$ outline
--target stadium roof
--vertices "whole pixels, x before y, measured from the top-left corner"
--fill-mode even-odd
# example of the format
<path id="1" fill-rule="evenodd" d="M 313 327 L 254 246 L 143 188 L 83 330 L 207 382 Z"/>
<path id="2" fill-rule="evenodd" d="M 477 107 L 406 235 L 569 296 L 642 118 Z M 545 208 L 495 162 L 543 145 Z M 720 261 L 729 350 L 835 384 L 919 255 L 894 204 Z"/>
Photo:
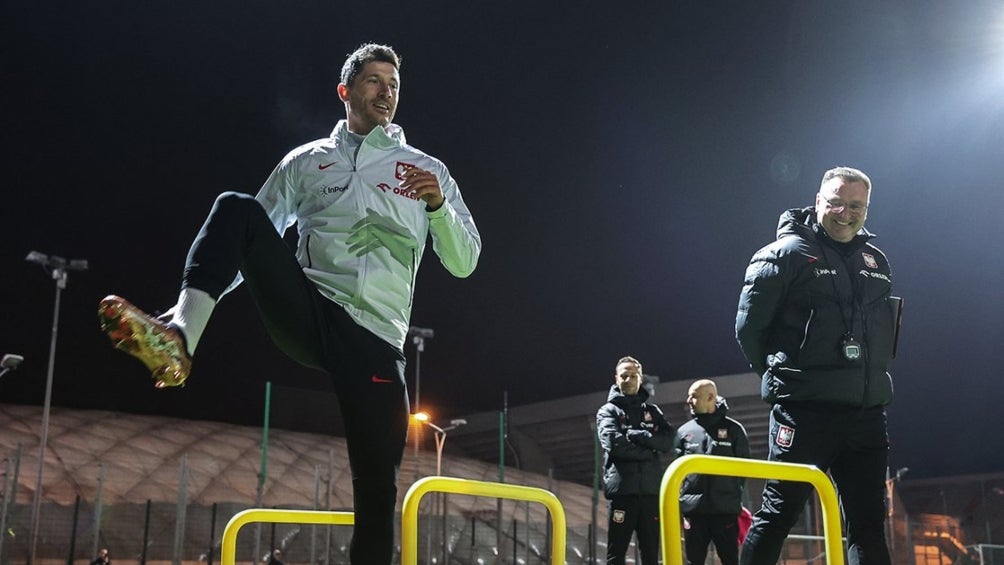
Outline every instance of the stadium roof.
<path id="1" fill-rule="evenodd" d="M 102 503 L 177 502 L 183 462 L 186 469 L 185 492 L 189 503 L 208 505 L 215 503 L 240 503 L 249 507 L 256 504 L 263 429 L 222 423 L 96 411 L 55 408 L 51 410 L 42 485 L 42 502 L 70 506 L 78 496 L 87 501 L 97 500 L 99 487 Z M 262 506 L 296 508 L 352 508 L 351 483 L 344 438 L 274 429 L 269 432 L 267 455 L 267 479 L 263 487 Z M 0 453 L 6 460 L 8 477 L 18 476 L 16 505 L 31 504 L 37 478 L 42 412 L 41 407 L 0 404 Z M 544 476 L 507 468 L 505 479 L 510 483 L 547 488 L 560 497 L 571 524 L 575 516 L 590 521 L 592 490 L 586 486 L 549 480 Z M 436 473 L 435 451 L 407 449 L 399 476 L 399 502 L 413 481 Z M 444 475 L 477 480 L 496 481 L 496 465 L 464 457 L 444 457 L 441 468 Z M 458 513 L 479 512 L 482 504 L 462 496 L 452 496 L 449 501 Z M 333 477 L 330 506 L 314 498 L 324 498 L 328 474 Z M 493 501 L 484 508 L 496 508 Z"/>

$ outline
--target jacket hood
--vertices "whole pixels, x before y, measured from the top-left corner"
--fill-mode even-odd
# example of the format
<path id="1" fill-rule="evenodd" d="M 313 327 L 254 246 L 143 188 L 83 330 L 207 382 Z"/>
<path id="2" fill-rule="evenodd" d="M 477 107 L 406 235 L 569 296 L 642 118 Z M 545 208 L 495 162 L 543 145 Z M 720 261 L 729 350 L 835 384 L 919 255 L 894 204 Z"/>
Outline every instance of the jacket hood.
<path id="1" fill-rule="evenodd" d="M 828 235 L 820 227 L 816 219 L 816 208 L 812 207 L 786 209 L 780 216 L 776 231 L 777 239 L 790 235 L 799 235 L 805 238 L 820 237 L 837 245 L 844 245 L 829 239 Z M 862 227 L 851 242 L 845 245 L 860 245 L 876 236 Z"/>
<path id="2" fill-rule="evenodd" d="M 725 398 L 721 396 L 717 396 L 716 403 L 716 412 L 722 412 L 723 414 L 728 411 L 728 407 L 727 402 Z"/>
<path id="3" fill-rule="evenodd" d="M 616 384 L 611 386 L 608 396 L 607 401 L 617 404 L 626 402 L 630 402 L 635 398 L 640 403 L 647 401 L 650 395 L 643 385 L 640 387 L 638 393 L 635 395 L 624 395 Z"/>
<path id="4" fill-rule="evenodd" d="M 816 230 L 815 207 L 807 207 L 805 208 L 794 208 L 786 210 L 780 215 L 776 231 L 777 238 L 779 239 L 787 235 L 796 235 L 808 236 L 810 232 L 814 233 Z"/>

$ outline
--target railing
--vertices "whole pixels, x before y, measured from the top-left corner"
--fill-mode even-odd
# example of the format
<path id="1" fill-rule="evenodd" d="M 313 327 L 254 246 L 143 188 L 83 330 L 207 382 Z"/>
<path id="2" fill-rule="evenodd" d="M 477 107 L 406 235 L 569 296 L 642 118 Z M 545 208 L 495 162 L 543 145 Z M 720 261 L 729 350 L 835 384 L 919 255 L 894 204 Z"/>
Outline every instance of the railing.
<path id="1" fill-rule="evenodd" d="M 691 473 L 793 481 L 810 483 L 818 493 L 822 507 L 825 544 L 829 565 L 844 565 L 844 561 L 838 499 L 832 483 L 827 475 L 814 466 L 707 455 L 688 455 L 677 459 L 669 466 L 664 474 L 660 494 L 660 519 L 662 526 L 662 544 L 663 562 L 667 565 L 683 565 L 683 554 L 681 544 L 681 516 L 679 499 L 680 489 L 684 478 Z"/>
<path id="2" fill-rule="evenodd" d="M 566 521 L 563 507 L 555 495 L 549 491 L 539 488 L 437 476 L 424 478 L 415 482 L 409 489 L 404 498 L 402 510 L 401 553 L 401 565 L 418 565 L 418 513 L 421 497 L 430 492 L 440 492 L 535 502 L 543 504 L 551 514 L 552 552 L 551 565 L 561 565 L 565 564 L 566 540 Z"/>
<path id="3" fill-rule="evenodd" d="M 262 509 L 258 508 L 243 511 L 236 514 L 228 523 L 224 530 L 221 546 L 221 565 L 235 565 L 237 535 L 240 528 L 249 523 L 256 522 L 305 524 L 340 525 L 354 525 L 354 512 L 312 511 L 272 509 Z"/>
<path id="4" fill-rule="evenodd" d="M 973 549 L 978 556 L 979 561 L 979 565 L 986 565 L 994 563 L 994 556 L 996 555 L 999 561 L 1004 562 L 1004 545 L 984 544 L 977 544 L 972 546 L 968 546 L 967 549 Z"/>

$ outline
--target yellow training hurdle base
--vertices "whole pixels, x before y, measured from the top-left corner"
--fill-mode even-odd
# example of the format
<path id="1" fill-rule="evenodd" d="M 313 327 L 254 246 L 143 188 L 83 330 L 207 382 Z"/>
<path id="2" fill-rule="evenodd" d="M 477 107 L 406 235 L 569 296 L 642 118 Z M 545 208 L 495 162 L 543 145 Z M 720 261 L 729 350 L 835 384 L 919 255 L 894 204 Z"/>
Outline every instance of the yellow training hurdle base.
<path id="1" fill-rule="evenodd" d="M 556 496 L 549 491 L 539 488 L 437 476 L 424 478 L 417 481 L 410 487 L 405 496 L 402 509 L 401 556 L 401 565 L 417 565 L 418 553 L 418 510 L 422 496 L 432 491 L 536 502 L 543 504 L 552 515 L 552 546 L 551 565 L 564 565 L 566 548 L 566 520 L 563 508 Z"/>
<path id="2" fill-rule="evenodd" d="M 829 565 L 844 565 L 842 538 L 838 500 L 834 487 L 827 475 L 814 466 L 706 455 L 688 455 L 676 459 L 667 469 L 664 475 L 660 492 L 660 519 L 662 526 L 662 542 L 663 562 L 667 565 L 682 565 L 681 528 L 681 518 L 679 495 L 683 480 L 690 473 L 792 481 L 810 483 L 818 493 L 821 502 L 824 530 L 824 541 Z"/>
<path id="3" fill-rule="evenodd" d="M 249 523 L 256 522 L 306 524 L 341 525 L 354 525 L 354 512 L 313 511 L 272 509 L 250 509 L 235 514 L 228 523 L 224 530 L 221 547 L 221 565 L 235 565 L 235 560 L 237 535 L 240 528 Z"/>

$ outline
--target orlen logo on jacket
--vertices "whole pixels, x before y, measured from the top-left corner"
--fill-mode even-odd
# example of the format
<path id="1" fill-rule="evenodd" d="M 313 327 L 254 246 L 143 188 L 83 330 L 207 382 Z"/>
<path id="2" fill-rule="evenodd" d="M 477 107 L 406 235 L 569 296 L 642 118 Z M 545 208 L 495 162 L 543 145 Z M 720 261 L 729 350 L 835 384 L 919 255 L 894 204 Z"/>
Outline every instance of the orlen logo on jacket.
<path id="1" fill-rule="evenodd" d="M 396 186 L 392 187 L 386 183 L 377 183 L 377 188 L 381 189 L 384 193 L 391 192 L 396 195 L 414 200 L 419 198 L 409 194 L 406 190 Z M 401 181 L 405 180 L 405 176 L 409 170 L 415 168 L 415 165 L 398 161 L 395 168 L 395 178 Z"/>
<path id="2" fill-rule="evenodd" d="M 376 185 L 383 193 L 391 192 L 396 195 L 407 198 L 413 200 L 417 200 L 417 197 L 412 195 L 407 194 L 407 191 L 399 187 L 392 187 L 386 183 L 380 183 Z"/>
<path id="3" fill-rule="evenodd" d="M 395 173 L 395 177 L 399 180 L 405 180 L 405 176 L 407 172 L 415 167 L 415 165 L 402 162 L 398 161 L 396 164 Z"/>

